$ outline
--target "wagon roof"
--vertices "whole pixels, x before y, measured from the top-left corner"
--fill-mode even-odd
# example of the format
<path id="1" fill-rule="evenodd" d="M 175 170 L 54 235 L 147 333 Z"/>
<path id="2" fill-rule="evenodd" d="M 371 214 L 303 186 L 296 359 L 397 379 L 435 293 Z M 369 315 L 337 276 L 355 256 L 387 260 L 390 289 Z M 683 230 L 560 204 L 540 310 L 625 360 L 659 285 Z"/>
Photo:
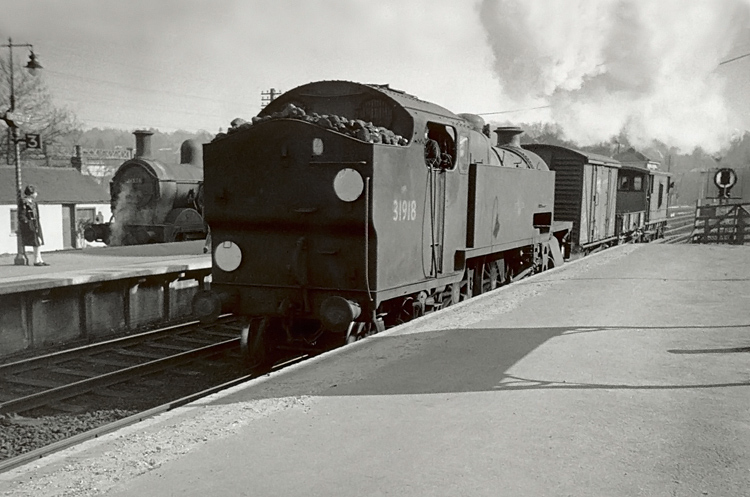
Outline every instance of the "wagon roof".
<path id="1" fill-rule="evenodd" d="M 398 105 L 406 109 L 446 116 L 458 120 L 463 120 L 463 118 L 440 106 L 420 99 L 403 91 L 391 88 L 388 84 L 365 84 L 340 80 L 324 80 L 305 84 L 288 91 L 272 101 L 260 114 L 268 114 L 280 110 L 289 102 L 294 102 L 296 98 L 306 95 L 320 97 L 326 96 L 337 97 L 347 93 L 369 93 L 385 95 Z"/>
<path id="2" fill-rule="evenodd" d="M 532 143 L 522 145 L 532 151 L 547 149 L 556 150 L 585 160 L 589 163 L 619 168 L 623 165 L 617 160 L 607 156 L 583 151 L 567 147 L 557 145 Z"/>

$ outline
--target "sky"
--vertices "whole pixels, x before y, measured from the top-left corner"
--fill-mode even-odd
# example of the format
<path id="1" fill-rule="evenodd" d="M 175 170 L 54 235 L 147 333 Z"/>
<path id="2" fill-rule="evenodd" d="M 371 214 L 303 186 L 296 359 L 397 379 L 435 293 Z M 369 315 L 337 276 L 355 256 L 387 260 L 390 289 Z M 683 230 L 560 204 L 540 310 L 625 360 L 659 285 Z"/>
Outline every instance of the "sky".
<path id="1" fill-rule="evenodd" d="M 366 83 L 384 83 L 456 112 L 482 114 L 487 121 L 501 124 L 543 122 L 558 123 L 566 137 L 584 146 L 605 141 L 623 132 L 635 145 L 648 145 L 654 138 L 688 153 L 696 147 L 716 152 L 750 127 L 750 57 L 722 63 L 750 52 L 750 0 L 377 0 L 64 0 L 0 0 L 0 43 L 31 43 L 43 68 L 41 74 L 56 104 L 73 110 L 85 127 L 154 128 L 167 132 L 178 130 L 219 132 L 238 116 L 248 120 L 261 109 L 261 92 L 273 89 L 285 91 L 312 81 L 341 79 Z M 27 58 L 26 49 L 14 49 L 14 57 Z M 7 57 L 8 49 L 3 47 L 0 57 Z"/>

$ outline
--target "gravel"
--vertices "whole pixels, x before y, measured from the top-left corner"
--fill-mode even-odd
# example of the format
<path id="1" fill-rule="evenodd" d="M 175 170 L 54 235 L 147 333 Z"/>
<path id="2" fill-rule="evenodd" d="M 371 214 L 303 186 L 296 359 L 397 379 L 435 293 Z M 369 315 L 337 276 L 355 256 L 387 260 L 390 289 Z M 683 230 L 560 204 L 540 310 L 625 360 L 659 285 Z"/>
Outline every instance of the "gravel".
<path id="1" fill-rule="evenodd" d="M 37 471 L 33 480 L 23 475 L 31 468 L 20 468 L 0 477 L 0 497 L 84 497 L 100 495 L 137 476 L 157 468 L 213 440 L 232 436 L 244 426 L 253 421 L 287 409 L 300 409 L 307 412 L 314 400 L 306 396 L 293 397 L 257 400 L 224 406 L 195 405 L 167 413 L 138 426 L 129 427 L 56 455 L 48 456 L 44 461 L 50 468 L 46 471 Z M 92 456 L 77 456 L 76 453 L 90 448 L 96 453 Z M 100 450 L 91 446 L 106 443 Z"/>
<path id="2" fill-rule="evenodd" d="M 98 410 L 76 415 L 67 414 L 44 416 L 35 418 L 16 415 L 0 415 L 0 431 L 3 435 L 0 439 L 0 460 L 17 456 L 30 451 L 76 435 L 123 418 L 136 413 L 138 411 L 117 409 L 113 410 Z"/>
<path id="3" fill-rule="evenodd" d="M 0 415 L 0 461 L 26 453 L 146 410 L 223 383 L 246 374 L 239 364 L 238 359 L 224 361 L 195 363 L 175 374 L 170 372 L 153 374 L 130 382 L 112 386 L 99 392 L 106 395 L 88 394 L 66 401 L 67 407 L 75 409 L 75 413 L 55 411 L 49 408 L 41 408 L 24 413 Z"/>

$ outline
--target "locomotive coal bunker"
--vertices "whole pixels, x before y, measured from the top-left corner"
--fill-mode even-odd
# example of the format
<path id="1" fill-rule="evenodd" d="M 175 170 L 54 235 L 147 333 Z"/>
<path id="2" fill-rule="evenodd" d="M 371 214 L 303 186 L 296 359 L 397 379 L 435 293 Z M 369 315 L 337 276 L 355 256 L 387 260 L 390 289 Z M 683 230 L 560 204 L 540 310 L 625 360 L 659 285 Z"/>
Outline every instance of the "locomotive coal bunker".
<path id="1" fill-rule="evenodd" d="M 113 219 L 108 223 L 93 224 L 85 229 L 84 236 L 88 242 L 101 241 L 109 245 L 130 245 L 204 239 L 208 230 L 202 218 L 202 186 L 203 170 L 201 145 L 194 140 L 187 140 L 181 145 L 181 164 L 165 164 L 152 158 L 151 147 L 151 131 L 134 131 L 136 138 L 136 151 L 134 157 L 124 162 L 117 170 L 110 183 L 111 204 Z"/>
<path id="2" fill-rule="evenodd" d="M 423 313 L 455 303 L 519 277 L 562 263 L 571 223 L 554 222 L 554 175 L 536 154 L 519 148 L 517 128 L 499 128 L 496 146 L 483 131 L 481 117 L 457 114 L 385 85 L 369 85 L 343 81 L 324 81 L 306 84 L 277 97 L 250 123 L 236 119 L 234 129 L 204 146 L 205 217 L 212 234 L 213 271 L 210 291 L 198 292 L 193 302 L 196 316 L 207 322 L 226 311 L 246 318 L 241 340 L 251 368 L 267 366 L 274 350 L 330 338 L 348 342 Z"/>

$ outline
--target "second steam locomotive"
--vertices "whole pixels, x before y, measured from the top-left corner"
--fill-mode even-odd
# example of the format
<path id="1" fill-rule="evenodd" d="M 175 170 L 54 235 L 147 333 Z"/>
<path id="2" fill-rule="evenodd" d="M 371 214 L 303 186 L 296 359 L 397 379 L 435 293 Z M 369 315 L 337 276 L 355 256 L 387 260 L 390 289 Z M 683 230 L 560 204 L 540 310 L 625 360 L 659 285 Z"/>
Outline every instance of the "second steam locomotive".
<path id="1" fill-rule="evenodd" d="M 202 182 L 203 178 L 202 149 L 200 144 L 193 140 L 187 140 L 182 144 L 180 164 L 165 164 L 153 158 L 151 150 L 151 131 L 135 131 L 136 139 L 136 151 L 133 158 L 124 162 L 117 170 L 110 183 L 111 206 L 113 218 L 110 222 L 92 224 L 85 229 L 84 238 L 89 242 L 100 241 L 110 245 L 129 245 L 168 242 L 201 239 L 206 237 L 207 228 L 203 220 Z"/>

